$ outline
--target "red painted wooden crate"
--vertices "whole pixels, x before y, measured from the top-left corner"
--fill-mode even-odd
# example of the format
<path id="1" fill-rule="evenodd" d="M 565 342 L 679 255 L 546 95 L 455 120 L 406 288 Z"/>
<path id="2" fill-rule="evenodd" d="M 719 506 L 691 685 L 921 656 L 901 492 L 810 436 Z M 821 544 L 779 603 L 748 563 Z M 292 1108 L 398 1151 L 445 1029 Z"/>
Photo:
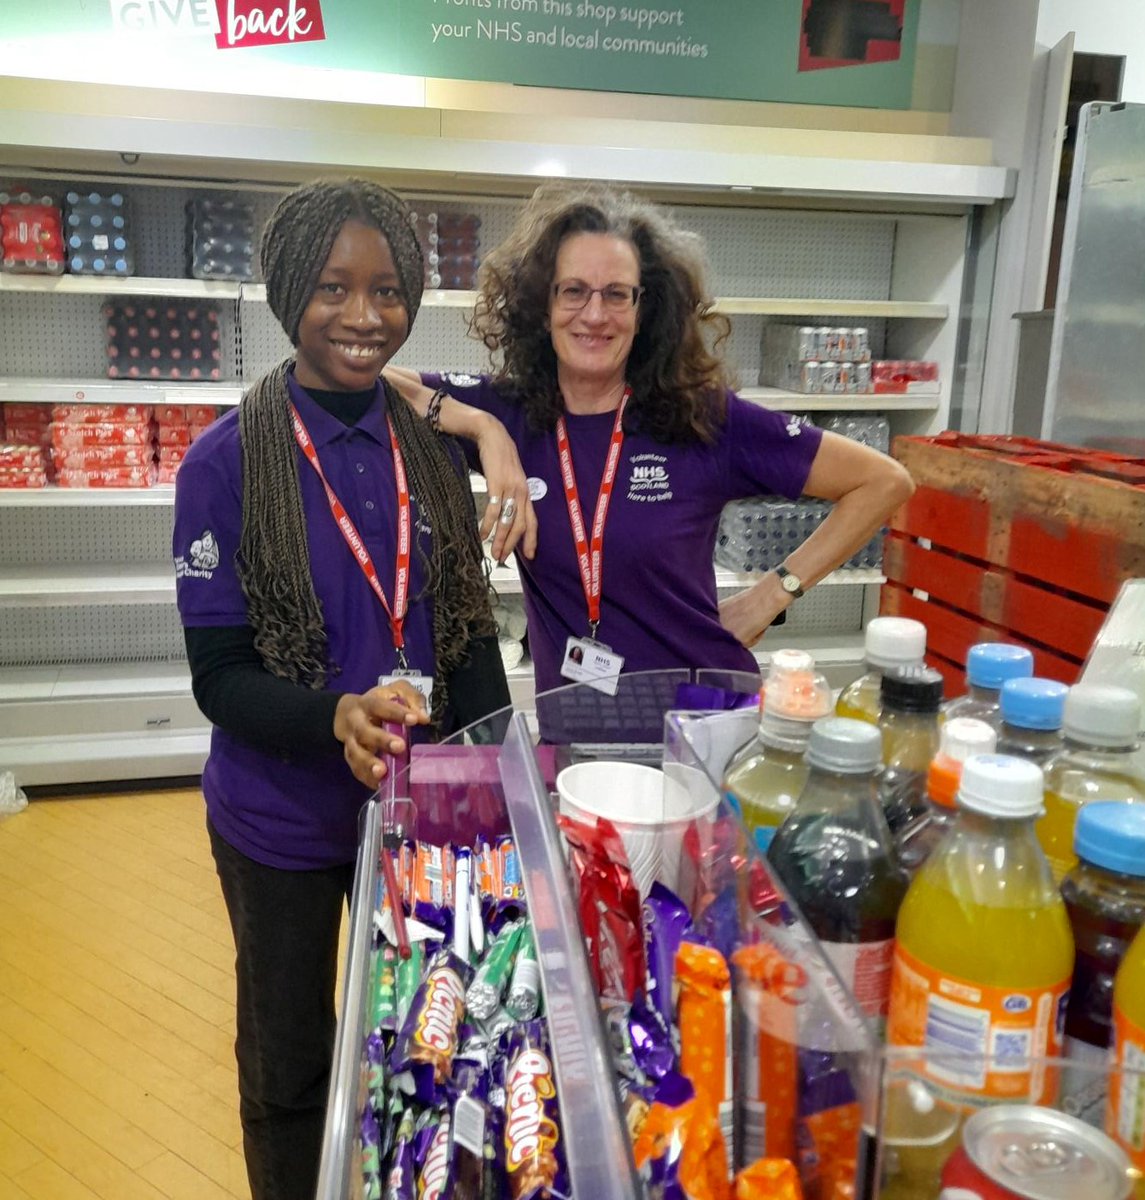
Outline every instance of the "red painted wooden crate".
<path id="1" fill-rule="evenodd" d="M 1122 580 L 1145 575 L 1145 460 L 1020 438 L 967 436 L 947 432 L 935 438 L 899 437 L 893 451 L 915 479 L 916 493 L 894 518 L 885 545 L 881 612 L 917 618 L 928 626 L 928 659 L 943 672 L 951 695 L 962 689 L 966 652 L 976 641 L 1014 641 L 1032 649 L 1036 674 L 1073 683 Z"/>

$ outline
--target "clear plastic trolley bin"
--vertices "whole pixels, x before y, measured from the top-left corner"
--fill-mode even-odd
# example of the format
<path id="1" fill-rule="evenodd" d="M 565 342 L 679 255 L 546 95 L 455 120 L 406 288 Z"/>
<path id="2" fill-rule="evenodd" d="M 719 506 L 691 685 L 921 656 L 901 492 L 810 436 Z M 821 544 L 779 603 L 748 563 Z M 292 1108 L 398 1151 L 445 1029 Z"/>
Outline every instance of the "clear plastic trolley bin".
<path id="1" fill-rule="evenodd" d="M 910 1048 L 887 1048 L 881 1058 L 877 1161 L 873 1194 L 879 1200 L 960 1200 L 978 1195 L 985 1199 L 1019 1197 L 1037 1200 L 1138 1200 L 1145 1194 L 1139 1156 L 1135 1167 L 1124 1145 L 1141 1146 L 1145 1070 L 1116 1069 L 1109 1063 L 1051 1058 L 994 1057 Z M 1129 1096 L 1129 1128 L 1117 1117 L 1113 1101 Z"/>
<path id="2" fill-rule="evenodd" d="M 729 1178 L 736 1176 L 742 1195 L 771 1195 L 782 1176 L 815 1200 L 842 1200 L 866 1194 L 871 1175 L 876 1111 L 877 1051 L 869 1028 L 811 932 L 749 843 L 742 823 L 722 797 L 720 782 L 726 762 L 758 729 L 755 706 L 718 712 L 665 712 L 655 743 L 651 728 L 632 738 L 633 720 L 608 722 L 616 701 L 582 685 L 538 697 L 539 729 L 552 734 L 551 710 L 576 711 L 584 739 L 557 746 L 557 816 L 569 853 L 572 883 L 612 1053 L 612 1077 L 632 1135 L 637 1168 L 650 1196 L 674 1182 L 674 1195 L 729 1195 Z M 660 672 L 653 681 L 628 676 L 629 700 L 648 688 L 667 694 L 669 683 Z M 725 676 L 712 684 L 732 692 L 758 686 L 758 679 Z"/>
<path id="3" fill-rule="evenodd" d="M 319 1200 L 396 1195 L 439 1195 L 451 1183 L 453 1196 L 523 1195 L 522 1180 L 549 1182 L 553 1194 L 584 1200 L 635 1200 L 641 1193 L 618 1100 L 610 1084 L 610 1061 L 549 798 L 556 769 L 556 748 L 536 746 L 525 715 L 510 710 L 441 744 L 414 746 L 408 766 L 389 782 L 398 799 L 374 798 L 365 806 L 318 1192 Z M 400 937 L 387 895 L 383 855 L 389 855 L 396 889 L 414 902 Z M 490 1017 L 489 990 L 473 991 L 477 981 L 493 986 L 494 971 L 482 971 L 495 956 L 503 987 L 523 1001 L 508 1018 L 505 989 L 495 996 Z M 408 941 L 411 959 L 404 960 L 394 942 Z"/>

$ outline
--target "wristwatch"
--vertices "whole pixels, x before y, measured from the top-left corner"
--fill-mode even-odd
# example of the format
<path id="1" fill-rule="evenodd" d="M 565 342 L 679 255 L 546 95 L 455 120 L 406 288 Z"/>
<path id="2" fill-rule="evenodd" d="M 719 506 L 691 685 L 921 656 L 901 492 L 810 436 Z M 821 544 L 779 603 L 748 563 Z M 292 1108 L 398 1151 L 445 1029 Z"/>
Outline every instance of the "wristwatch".
<path id="1" fill-rule="evenodd" d="M 800 577 L 791 572 L 785 565 L 781 564 L 774 569 L 782 588 L 796 599 L 805 595 Z"/>

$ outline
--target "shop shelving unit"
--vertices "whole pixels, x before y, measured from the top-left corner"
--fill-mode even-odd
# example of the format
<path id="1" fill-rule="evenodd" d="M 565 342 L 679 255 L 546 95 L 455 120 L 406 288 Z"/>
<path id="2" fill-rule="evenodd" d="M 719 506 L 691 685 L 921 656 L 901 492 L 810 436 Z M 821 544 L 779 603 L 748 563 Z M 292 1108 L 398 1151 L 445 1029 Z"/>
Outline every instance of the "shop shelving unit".
<path id="1" fill-rule="evenodd" d="M 207 728 L 191 697 L 170 567 L 171 487 L 133 490 L 0 492 L 0 763 L 28 785 L 198 773 L 207 749 Z M 745 398 L 765 406 L 814 413 L 876 411 L 888 414 L 893 433 L 928 434 L 947 426 L 961 302 L 969 204 L 983 201 L 977 192 L 956 204 L 946 194 L 928 211 L 884 197 L 877 209 L 841 198 L 838 209 L 757 206 L 730 192 L 713 204 L 681 204 L 671 196 L 678 218 L 706 239 L 717 306 L 733 325 L 726 351 Z M 183 279 L 183 206 L 199 185 L 175 178 L 98 180 L 130 196 L 138 278 L 0 276 L 0 402 L 101 402 L 237 404 L 244 384 L 290 351 L 258 285 Z M 886 397 L 802 396 L 758 384 L 763 326 L 774 320 L 869 326 L 876 354 L 939 360 L 942 380 L 938 394 Z M 219 303 L 223 358 L 220 382 L 107 380 L 104 376 L 102 298 L 123 295 L 201 298 Z M 792 609 L 787 626 L 768 635 L 766 646 L 803 645 L 817 654 L 836 683 L 855 673 L 861 654 L 861 628 L 871 612 L 879 572 L 838 572 Z M 473 373 L 484 366 L 484 350 L 466 334 L 472 292 L 430 290 L 398 363 Z M 502 196 L 419 192 L 414 205 L 461 207 L 480 214 L 482 245 L 492 246 L 507 232 L 521 200 Z M 239 184 L 261 223 L 282 189 Z M 527 662 L 509 674 L 514 702 L 527 706 L 533 689 Z M 493 582 L 507 595 L 521 590 L 514 570 L 496 570 Z M 747 577 L 719 571 L 720 589 L 738 589 Z M 85 179 L 60 167 L 56 186 Z"/>

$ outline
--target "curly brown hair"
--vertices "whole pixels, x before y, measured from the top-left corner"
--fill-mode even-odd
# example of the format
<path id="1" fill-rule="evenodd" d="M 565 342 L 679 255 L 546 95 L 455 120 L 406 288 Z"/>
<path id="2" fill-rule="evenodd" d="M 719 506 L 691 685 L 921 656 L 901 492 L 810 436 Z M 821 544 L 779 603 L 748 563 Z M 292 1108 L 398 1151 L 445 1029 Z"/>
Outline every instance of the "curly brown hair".
<path id="1" fill-rule="evenodd" d="M 664 209 L 628 193 L 597 185 L 543 184 L 535 191 L 507 239 L 485 257 L 479 273 L 479 294 L 469 329 L 489 350 L 496 384 L 525 408 L 531 427 L 541 432 L 553 429 L 563 408 L 557 377 L 557 363 L 547 320 L 558 251 L 565 238 L 576 233 L 603 233 L 622 238 L 634 248 L 640 266 L 640 319 L 625 372 L 633 393 L 625 415 L 625 425 L 664 443 L 712 441 L 726 411 L 727 370 L 715 351 L 731 331 L 728 319 L 715 311 L 706 283 L 706 258 L 700 237 L 679 227 Z"/>

